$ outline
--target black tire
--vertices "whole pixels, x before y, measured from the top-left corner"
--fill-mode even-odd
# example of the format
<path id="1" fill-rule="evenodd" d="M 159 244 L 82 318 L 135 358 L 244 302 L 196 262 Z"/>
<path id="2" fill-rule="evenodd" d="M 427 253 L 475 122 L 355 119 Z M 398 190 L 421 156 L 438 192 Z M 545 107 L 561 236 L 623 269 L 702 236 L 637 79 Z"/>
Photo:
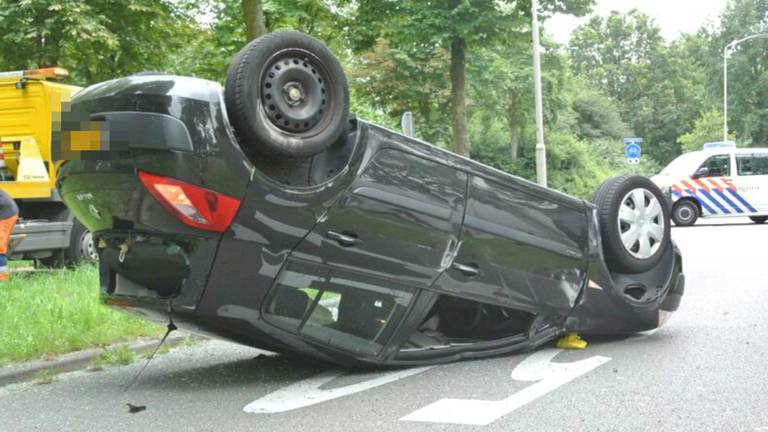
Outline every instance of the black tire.
<path id="1" fill-rule="evenodd" d="M 225 88 L 225 100 L 228 115 L 242 146 L 246 152 L 286 159 L 309 157 L 323 151 L 339 139 L 346 127 L 349 115 L 349 94 L 347 81 L 340 63 L 329 49 L 319 40 L 298 32 L 285 31 L 268 34 L 249 43 L 234 58 L 229 67 Z"/>
<path id="2" fill-rule="evenodd" d="M 649 179 L 641 176 L 621 176 L 608 179 L 598 188 L 593 197 L 593 201 L 598 207 L 597 213 L 605 261 L 611 271 L 631 274 L 645 272 L 657 265 L 671 243 L 670 236 L 669 209 L 662 191 Z M 637 229 L 641 232 L 636 243 L 629 239 L 631 246 L 626 246 L 622 240 L 622 232 L 628 232 L 632 229 Z M 629 223 L 619 217 L 623 206 L 639 219 Z M 641 194 L 642 208 L 636 212 L 630 208 L 634 205 L 635 195 L 629 196 L 637 190 Z M 659 239 L 652 238 L 651 234 L 645 234 L 646 227 L 650 233 L 652 227 Z M 660 206 L 657 211 L 651 198 Z M 642 247 L 646 241 L 648 248 Z M 646 214 L 646 206 L 650 213 Z"/>
<path id="3" fill-rule="evenodd" d="M 686 199 L 684 200 L 680 200 L 675 203 L 672 208 L 671 219 L 678 226 L 691 226 L 695 224 L 700 215 L 698 206 L 691 200 Z"/>
<path id="4" fill-rule="evenodd" d="M 762 224 L 768 221 L 768 216 L 751 216 L 749 217 L 751 221 L 757 224 Z"/>

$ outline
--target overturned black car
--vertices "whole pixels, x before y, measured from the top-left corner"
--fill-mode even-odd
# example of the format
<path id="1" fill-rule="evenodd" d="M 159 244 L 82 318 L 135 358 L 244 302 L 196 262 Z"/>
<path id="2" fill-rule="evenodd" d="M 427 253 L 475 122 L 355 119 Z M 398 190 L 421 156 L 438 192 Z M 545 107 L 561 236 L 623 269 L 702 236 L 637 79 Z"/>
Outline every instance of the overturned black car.
<path id="1" fill-rule="evenodd" d="M 60 168 L 58 188 L 67 206 L 96 236 L 100 259 L 101 299 L 106 304 L 167 322 L 169 314 L 180 327 L 279 352 L 294 352 L 347 365 L 415 365 L 489 356 L 538 346 L 569 331 L 589 333 L 627 333 L 656 328 L 678 307 L 684 288 L 681 257 L 670 237 L 667 202 L 655 184 L 640 176 L 610 178 L 596 192 L 591 204 L 349 116 L 347 84 L 338 61 L 319 41 L 298 33 L 281 31 L 251 42 L 232 60 L 225 89 L 212 81 L 158 74 L 140 74 L 91 86 L 75 96 L 54 137 L 71 160 Z"/>

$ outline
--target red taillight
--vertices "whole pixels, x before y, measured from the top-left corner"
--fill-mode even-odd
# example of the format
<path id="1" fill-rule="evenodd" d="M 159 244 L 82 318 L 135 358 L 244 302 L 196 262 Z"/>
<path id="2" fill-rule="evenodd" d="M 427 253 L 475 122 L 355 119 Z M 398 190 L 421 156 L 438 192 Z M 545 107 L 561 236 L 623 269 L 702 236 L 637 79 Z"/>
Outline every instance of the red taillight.
<path id="1" fill-rule="evenodd" d="M 240 206 L 240 200 L 217 192 L 170 178 L 139 171 L 139 178 L 148 192 L 176 217 L 186 225 L 200 229 L 217 232 L 223 232 L 229 227 Z"/>

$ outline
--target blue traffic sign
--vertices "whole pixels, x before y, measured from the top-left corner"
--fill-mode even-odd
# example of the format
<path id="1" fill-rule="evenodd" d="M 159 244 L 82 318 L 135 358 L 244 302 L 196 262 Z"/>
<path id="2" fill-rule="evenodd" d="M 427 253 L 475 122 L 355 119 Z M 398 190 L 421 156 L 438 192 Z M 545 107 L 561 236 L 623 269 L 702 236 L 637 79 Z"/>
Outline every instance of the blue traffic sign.
<path id="1" fill-rule="evenodd" d="M 642 151 L 640 145 L 636 143 L 630 143 L 625 146 L 624 150 L 625 156 L 629 159 L 636 159 L 640 158 Z"/>
<path id="2" fill-rule="evenodd" d="M 623 140 L 625 144 L 624 153 L 627 159 L 627 163 L 634 165 L 639 164 L 642 151 L 640 144 L 643 142 L 643 138 L 624 138 Z"/>

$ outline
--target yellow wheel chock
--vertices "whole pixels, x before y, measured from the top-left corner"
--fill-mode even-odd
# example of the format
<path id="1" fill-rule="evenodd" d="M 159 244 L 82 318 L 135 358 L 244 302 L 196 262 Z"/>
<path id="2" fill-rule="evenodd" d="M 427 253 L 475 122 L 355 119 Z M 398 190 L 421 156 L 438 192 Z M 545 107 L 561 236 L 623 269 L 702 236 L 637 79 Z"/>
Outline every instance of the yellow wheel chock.
<path id="1" fill-rule="evenodd" d="M 566 349 L 584 349 L 587 347 L 588 343 L 584 340 L 576 333 L 572 332 L 573 333 L 568 333 L 563 337 L 558 340 L 556 344 L 557 348 Z"/>

